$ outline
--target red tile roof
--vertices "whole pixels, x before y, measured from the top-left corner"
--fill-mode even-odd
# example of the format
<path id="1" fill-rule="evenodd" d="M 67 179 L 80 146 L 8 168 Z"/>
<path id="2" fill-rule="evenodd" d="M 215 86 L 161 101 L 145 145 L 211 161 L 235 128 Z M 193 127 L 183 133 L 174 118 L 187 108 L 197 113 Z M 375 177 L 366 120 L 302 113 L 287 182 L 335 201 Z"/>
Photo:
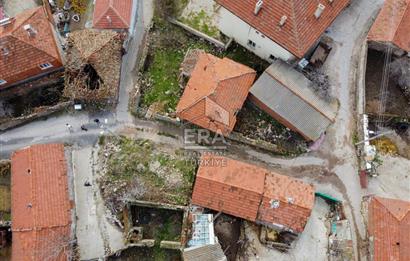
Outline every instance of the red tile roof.
<path id="1" fill-rule="evenodd" d="M 21 150 L 14 153 L 11 160 L 12 164 L 11 169 L 12 175 L 11 180 L 12 202 L 12 229 L 13 233 L 12 256 L 12 260 L 20 261 L 23 260 L 66 260 L 67 257 L 64 251 L 68 251 L 71 225 L 71 209 L 68 190 L 67 169 L 67 164 L 65 160 L 64 147 L 62 144 L 51 144 L 47 145 L 35 145 Z"/>
<path id="2" fill-rule="evenodd" d="M 238 110 L 242 108 L 248 94 L 251 86 L 256 76 L 256 72 L 250 68 L 226 58 L 221 59 L 210 54 L 205 53 L 201 53 L 191 75 L 184 92 L 176 108 L 177 116 L 182 119 L 189 121 L 197 125 L 215 132 L 219 131 L 226 136 L 232 131 L 236 122 L 236 114 Z"/>
<path id="3" fill-rule="evenodd" d="M 40 64 L 48 63 L 52 64 L 54 69 L 62 66 L 62 62 L 55 38 L 52 26 L 46 17 L 46 13 L 42 7 L 38 7 L 24 12 L 12 19 L 12 23 L 4 26 L 0 27 L 0 79 L 7 81 L 7 85 L 1 85 L 0 88 L 3 88 L 11 84 L 42 73 L 47 72 L 47 70 L 41 70 Z M 29 36 L 28 32 L 24 29 L 24 25 L 30 25 L 36 32 L 35 36 Z"/>
<path id="4" fill-rule="evenodd" d="M 410 0 L 386 0 L 383 7 L 378 16 L 369 33 L 368 38 L 369 40 L 379 42 L 389 42 L 394 44 L 398 47 L 410 53 Z"/>
<path id="5" fill-rule="evenodd" d="M 326 0 L 274 0 L 264 1 L 261 9 L 257 15 L 254 14 L 256 0 L 252 1 L 248 0 L 215 0 L 221 5 L 260 32 L 289 51 L 297 57 L 302 58 L 315 43 L 345 7 L 349 4 L 349 0 L 336 0 L 331 4 Z M 316 20 L 314 14 L 318 7 L 318 4 L 323 4 L 325 8 L 321 16 Z M 279 23 L 284 15 L 288 17 L 284 26 L 280 28 Z"/>
<path id="6" fill-rule="evenodd" d="M 131 13 L 132 12 L 133 0 L 96 0 L 94 12 L 93 17 L 93 28 L 100 29 L 126 29 L 130 27 Z"/>
<path id="7" fill-rule="evenodd" d="M 192 197 L 192 203 L 204 207 L 249 220 L 270 225 L 277 225 L 292 229 L 296 232 L 302 232 L 310 215 L 314 202 L 314 190 L 312 186 L 292 178 L 274 173 L 262 168 L 242 162 L 223 157 L 207 155 L 202 157 L 200 166 L 198 170 Z M 276 200 L 279 204 L 277 208 L 272 208 L 272 204 Z"/>
<path id="8" fill-rule="evenodd" d="M 399 200 L 376 197 L 372 197 L 369 206 L 369 221 L 368 228 L 369 236 L 373 238 L 373 260 L 376 261 L 392 260 L 399 261 L 405 261 L 410 260 L 410 202 Z"/>
<path id="9" fill-rule="evenodd" d="M 264 223 L 273 223 L 290 228 L 299 233 L 303 231 L 309 217 L 314 204 L 314 190 L 312 186 L 307 184 L 302 181 L 285 176 L 276 174 L 267 174 L 265 182 L 265 189 L 258 215 L 258 220 Z M 276 209 L 271 207 L 273 201 L 278 201 L 280 206 Z"/>

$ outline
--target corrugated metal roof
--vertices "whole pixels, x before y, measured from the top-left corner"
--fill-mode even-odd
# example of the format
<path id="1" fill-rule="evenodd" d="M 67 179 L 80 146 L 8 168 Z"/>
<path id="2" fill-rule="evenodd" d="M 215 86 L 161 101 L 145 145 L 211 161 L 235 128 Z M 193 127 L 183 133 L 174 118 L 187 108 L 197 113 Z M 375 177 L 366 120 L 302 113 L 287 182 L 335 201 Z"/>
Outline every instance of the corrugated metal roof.
<path id="1" fill-rule="evenodd" d="M 199 247 L 193 247 L 184 249 L 183 255 L 184 261 L 226 261 L 227 259 L 223 252 L 219 243 L 216 244 L 203 246 Z"/>
<path id="2" fill-rule="evenodd" d="M 250 93 L 261 102 L 263 103 L 273 111 L 288 122 L 303 135 L 313 140 L 317 140 L 326 129 L 334 120 L 337 111 L 335 106 L 327 103 L 319 98 L 309 87 L 311 83 L 304 75 L 298 72 L 286 64 L 280 61 L 276 61 L 267 69 L 251 88 Z"/>

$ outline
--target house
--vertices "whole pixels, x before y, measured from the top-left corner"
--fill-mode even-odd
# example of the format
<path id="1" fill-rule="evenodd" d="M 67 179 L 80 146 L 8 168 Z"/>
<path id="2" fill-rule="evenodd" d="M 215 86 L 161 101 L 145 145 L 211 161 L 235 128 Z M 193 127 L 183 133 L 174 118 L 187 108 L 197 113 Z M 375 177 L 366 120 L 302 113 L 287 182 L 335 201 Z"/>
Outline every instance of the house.
<path id="1" fill-rule="evenodd" d="M 11 202 L 13 240 L 12 245 L 12 260 L 18 261 L 25 260 L 37 261 L 48 260 L 68 260 L 71 254 L 71 243 L 73 238 L 72 227 L 72 220 L 71 203 L 68 188 L 67 163 L 65 159 L 64 144 L 43 144 L 41 145 L 36 145 L 17 151 L 12 155 L 11 162 L 11 182 L 12 204 Z"/>
<path id="2" fill-rule="evenodd" d="M 302 232 L 307 222 L 312 210 L 314 202 L 314 190 L 312 186 L 296 179 L 281 175 L 257 166 L 224 157 L 210 155 L 206 155 L 201 157 L 201 163 L 198 170 L 192 197 L 192 204 L 218 211 L 254 222 L 268 226 L 281 231 L 289 231 L 297 234 Z"/>
<path id="3" fill-rule="evenodd" d="M 220 5 L 219 14 L 220 19 L 219 24 L 220 31 L 265 60 L 272 61 L 278 58 L 286 61 L 290 61 L 302 58 L 312 50 L 319 41 L 321 36 L 330 25 L 349 3 L 349 0 L 339 0 L 335 1 L 323 0 L 309 0 L 305 1 L 289 0 L 285 1 L 251 0 L 214 0 Z"/>
<path id="4" fill-rule="evenodd" d="M 95 6 L 93 16 L 93 29 L 105 29 L 124 30 L 128 30 L 130 27 L 133 5 L 133 0 L 95 0 Z"/>
<path id="5" fill-rule="evenodd" d="M 370 197 L 368 204 L 368 229 L 370 260 L 377 261 L 392 260 L 401 261 L 410 260 L 410 202 L 400 200 L 377 197 Z"/>
<path id="6" fill-rule="evenodd" d="M 0 91 L 19 84 L 38 79 L 63 69 L 63 63 L 59 48 L 57 44 L 57 37 L 53 28 L 47 17 L 46 12 L 42 7 L 25 11 L 13 18 L 5 18 L 0 23 Z"/>
<path id="7" fill-rule="evenodd" d="M 117 100 L 119 87 L 121 66 L 122 58 L 123 34 L 108 30 L 100 31 L 89 29 L 71 32 L 68 41 L 67 58 L 65 74 L 65 85 L 64 96 L 77 101 L 82 101 L 88 103 L 98 102 L 110 104 L 115 104 Z"/>
<path id="8" fill-rule="evenodd" d="M 384 50 L 386 44 L 391 44 L 394 48 L 408 52 L 410 52 L 410 0 L 386 0 L 376 20 L 370 30 L 368 36 L 369 46 L 377 50 Z"/>
<path id="9" fill-rule="evenodd" d="M 282 61 L 278 60 L 270 65 L 254 84 L 251 89 L 249 99 L 261 109 L 290 129 L 299 133 L 306 139 L 310 141 L 316 141 L 325 132 L 328 126 L 334 122 L 337 110 L 337 106 L 334 102 L 329 103 L 323 100 L 315 94 L 311 87 L 313 83 L 306 78 L 302 73 L 300 73 Z"/>
<path id="10" fill-rule="evenodd" d="M 219 58 L 203 52 L 198 54 L 198 59 L 192 71 L 191 76 L 186 86 L 183 94 L 177 106 L 176 111 L 177 117 L 214 132 L 228 135 L 233 129 L 236 123 L 236 115 L 242 107 L 248 95 L 251 86 L 256 76 L 256 72 L 250 68 L 226 58 Z"/>

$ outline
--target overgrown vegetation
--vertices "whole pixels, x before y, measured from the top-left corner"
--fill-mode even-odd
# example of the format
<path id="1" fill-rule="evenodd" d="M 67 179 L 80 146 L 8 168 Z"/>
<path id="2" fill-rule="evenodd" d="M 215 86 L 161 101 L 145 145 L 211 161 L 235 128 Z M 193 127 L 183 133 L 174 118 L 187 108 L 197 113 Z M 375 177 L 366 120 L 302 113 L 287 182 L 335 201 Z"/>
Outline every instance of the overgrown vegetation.
<path id="1" fill-rule="evenodd" d="M 190 196 L 196 168 L 196 160 L 185 157 L 172 151 L 165 151 L 159 145 L 147 140 L 134 140 L 123 137 L 116 138 L 112 137 L 106 137 L 105 140 L 99 140 L 103 143 L 100 154 L 101 164 L 101 176 L 99 181 L 103 197 L 106 201 L 108 206 L 113 213 L 118 213 L 123 210 L 124 205 L 127 200 L 144 200 L 156 202 L 183 205 L 187 204 Z"/>
<path id="2" fill-rule="evenodd" d="M 211 24 L 211 17 L 203 10 L 199 11 L 201 12 L 192 12 L 186 17 L 184 17 L 180 18 L 181 22 L 182 22 L 197 30 L 202 32 L 209 36 L 213 37 L 214 38 L 218 38 L 220 37 L 220 33 L 217 27 L 212 25 Z"/>
<path id="3" fill-rule="evenodd" d="M 241 133 L 246 137 L 256 140 L 260 140 L 272 143 L 278 145 L 278 153 L 291 156 L 298 155 L 305 152 L 307 148 L 305 139 L 297 133 L 290 130 L 271 117 L 270 115 L 260 110 L 250 103 L 246 103 L 240 112 L 237 117 L 237 123 L 234 130 Z"/>
<path id="4" fill-rule="evenodd" d="M 142 94 L 140 107 L 147 109 L 151 106 L 157 112 L 175 117 L 175 108 L 183 92 L 179 85 L 180 66 L 185 56 L 186 52 L 190 49 L 201 49 L 220 57 L 228 57 L 240 63 L 247 65 L 261 73 L 269 64 L 262 60 L 245 49 L 235 44 L 226 52 L 219 49 L 205 41 L 187 33 L 182 29 L 169 23 L 166 19 L 176 12 L 178 12 L 176 4 L 171 1 L 156 1 L 154 24 L 149 37 L 149 48 L 148 55 L 141 73 L 143 75 L 139 78 Z M 197 23 L 196 19 L 193 23 Z"/>

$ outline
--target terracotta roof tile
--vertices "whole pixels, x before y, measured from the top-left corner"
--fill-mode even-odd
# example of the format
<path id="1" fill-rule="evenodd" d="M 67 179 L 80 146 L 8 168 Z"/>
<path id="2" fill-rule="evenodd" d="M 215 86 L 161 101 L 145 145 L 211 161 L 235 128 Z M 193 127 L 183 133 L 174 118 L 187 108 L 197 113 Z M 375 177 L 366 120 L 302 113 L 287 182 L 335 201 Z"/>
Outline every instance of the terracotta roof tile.
<path id="1" fill-rule="evenodd" d="M 96 0 L 93 17 L 93 28 L 100 29 L 126 29 L 130 27 L 131 13 L 133 4 L 133 0 Z"/>
<path id="2" fill-rule="evenodd" d="M 286 0 L 264 1 L 261 9 L 257 15 L 254 14 L 255 5 L 257 1 L 243 0 L 215 0 L 221 5 L 260 32 L 292 53 L 299 58 L 303 57 L 340 13 L 349 3 L 349 0 L 339 0 L 335 1 L 331 4 L 325 0 Z M 315 18 L 314 14 L 319 4 L 323 4 L 325 8 L 319 19 Z M 287 15 L 287 21 L 283 27 L 278 26 L 283 15 Z"/>
<path id="3" fill-rule="evenodd" d="M 24 12 L 12 19 L 12 23 L 6 26 L 0 27 L 0 54 L 2 57 L 0 60 L 0 79 L 6 80 L 10 84 L 41 73 L 45 72 L 40 69 L 39 65 L 45 63 L 50 63 L 55 67 L 62 67 L 62 62 L 54 36 L 53 27 L 47 19 L 45 11 L 41 6 Z M 31 25 L 36 32 L 35 36 L 29 36 L 28 32 L 24 29 L 24 25 Z M 8 85 L 2 85 L 0 88 L 6 87 Z"/>
<path id="4" fill-rule="evenodd" d="M 64 248 L 54 244 L 59 240 L 67 242 L 70 236 L 71 213 L 71 209 L 68 190 L 67 169 L 64 152 L 64 146 L 61 144 L 50 144 L 48 145 L 35 145 L 21 150 L 14 153 L 11 160 L 12 163 L 11 168 L 12 175 L 11 179 L 12 201 L 12 227 L 13 235 L 12 254 L 13 260 L 45 260 L 44 255 L 60 255 Z M 51 241 L 55 248 L 52 253 L 49 250 Z M 67 249 L 67 244 L 60 243 Z"/>
<path id="5" fill-rule="evenodd" d="M 297 232 L 302 232 L 310 215 L 314 202 L 314 191 L 313 187 L 298 180 L 271 172 L 265 169 L 249 164 L 224 157 L 206 155 L 201 158 L 201 164 L 198 170 L 197 176 L 192 197 L 192 203 L 204 207 L 249 220 L 269 224 L 277 224 L 292 229 Z M 278 208 L 271 208 L 272 200 L 276 200 L 280 203 Z"/>
<path id="6" fill-rule="evenodd" d="M 379 14 L 368 35 L 368 39 L 372 41 L 383 42 L 389 42 L 394 44 L 398 47 L 410 53 L 410 0 L 386 0 L 382 9 Z"/>
<path id="7" fill-rule="evenodd" d="M 302 181 L 285 176 L 274 173 L 266 176 L 264 193 L 262 203 L 259 209 L 258 219 L 264 223 L 275 223 L 290 228 L 299 233 L 303 231 L 309 217 L 314 204 L 314 190 L 313 186 L 307 184 Z M 272 208 L 272 202 L 276 201 L 280 204 L 278 208 Z"/>
<path id="8" fill-rule="evenodd" d="M 373 260 L 376 261 L 392 260 L 399 261 L 405 261 L 410 260 L 410 202 L 399 200 L 376 197 L 370 198 L 369 211 L 369 221 L 368 228 L 369 236 L 373 237 Z"/>
<path id="9" fill-rule="evenodd" d="M 236 122 L 236 113 L 242 106 L 248 94 L 250 88 L 256 76 L 256 72 L 250 68 L 235 62 L 227 58 L 221 59 L 210 54 L 205 53 L 201 53 L 181 98 L 177 106 L 177 116 L 183 119 L 205 128 L 209 129 L 215 132 L 219 130 L 225 135 L 229 134 L 233 129 Z"/>

